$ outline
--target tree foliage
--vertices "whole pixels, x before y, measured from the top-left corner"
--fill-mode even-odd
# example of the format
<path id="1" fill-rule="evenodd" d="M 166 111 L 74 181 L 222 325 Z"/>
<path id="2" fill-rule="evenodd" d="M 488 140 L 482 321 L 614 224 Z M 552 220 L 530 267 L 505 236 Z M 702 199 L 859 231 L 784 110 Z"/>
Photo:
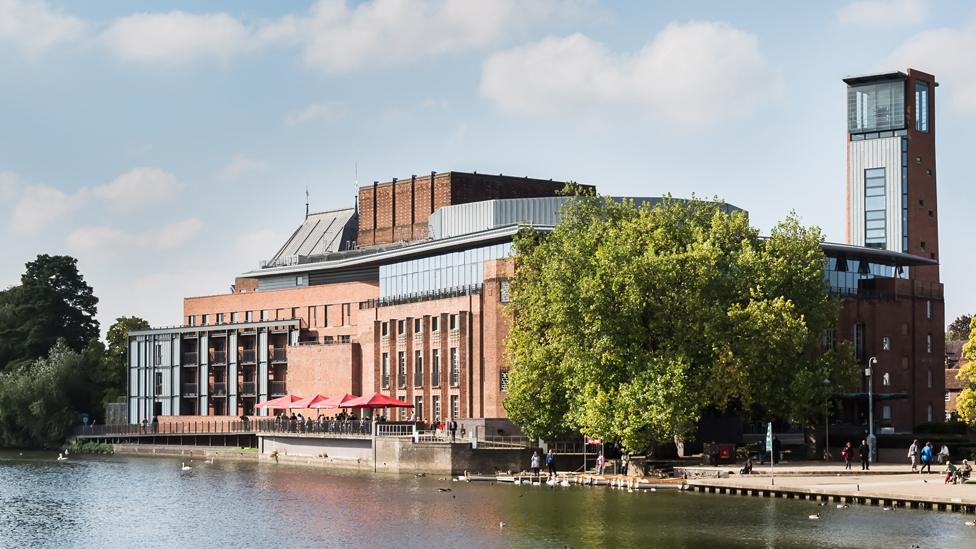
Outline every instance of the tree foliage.
<path id="1" fill-rule="evenodd" d="M 960 420 L 972 426 L 976 426 L 976 319 L 971 318 L 967 337 L 961 338 L 967 340 L 962 352 L 963 357 L 967 359 L 967 363 L 961 367 L 956 378 L 963 382 L 963 386 L 957 398 L 957 413 Z"/>
<path id="2" fill-rule="evenodd" d="M 970 330 L 970 326 L 974 316 L 965 314 L 956 318 L 948 327 L 946 331 L 946 341 L 963 341 L 969 339 Z"/>
<path id="3" fill-rule="evenodd" d="M 564 207 L 559 224 L 546 236 L 527 229 L 516 237 L 517 267 L 512 284 L 512 306 L 516 317 L 507 347 L 512 366 L 506 411 L 531 436 L 551 437 L 570 427 L 591 436 L 617 440 L 630 450 L 642 450 L 652 443 L 691 432 L 706 406 L 804 421 L 821 409 L 829 391 L 851 386 L 857 375 L 847 346 L 821 353 L 821 337 L 834 326 L 838 304 L 827 295 L 819 229 L 803 227 L 793 215 L 777 225 L 768 239 L 761 238 L 742 212 L 727 213 L 719 203 L 667 199 L 654 207 L 588 195 L 576 188 L 577 197 Z"/>

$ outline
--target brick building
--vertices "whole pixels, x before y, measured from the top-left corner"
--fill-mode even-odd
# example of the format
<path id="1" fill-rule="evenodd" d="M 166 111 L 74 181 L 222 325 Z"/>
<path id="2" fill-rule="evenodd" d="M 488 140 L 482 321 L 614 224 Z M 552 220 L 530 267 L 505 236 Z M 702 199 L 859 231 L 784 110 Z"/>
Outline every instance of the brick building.
<path id="1" fill-rule="evenodd" d="M 511 322 L 507 308 L 513 237 L 524 223 L 546 232 L 557 222 L 559 208 L 568 198 L 553 196 L 564 183 L 536 179 L 449 172 L 360 187 L 357 207 L 307 215 L 288 241 L 258 269 L 239 276 L 230 294 L 185 298 L 183 326 L 130 333 L 129 406 L 133 423 L 159 415 L 238 415 L 254 413 L 254 404 L 289 393 L 299 395 L 383 392 L 414 404 L 418 419 L 504 420 L 508 370 L 503 348 Z M 880 81 L 888 91 L 919 86 L 921 72 L 901 79 L 895 74 L 847 80 L 853 95 L 849 143 L 848 244 L 823 244 L 827 260 L 824 273 L 832 292 L 842 297 L 843 307 L 836 334 L 825 334 L 825 340 L 851 339 L 860 362 L 877 359 L 872 378 L 879 426 L 903 432 L 926 420 L 942 420 L 932 408 L 943 396 L 943 300 L 938 275 L 934 177 L 934 140 L 907 126 L 911 110 L 900 127 L 888 120 L 880 131 L 877 108 L 871 126 L 862 110 L 881 103 L 858 94 L 878 92 Z M 866 423 L 866 384 L 863 392 L 844 396 L 842 416 Z M 925 112 L 926 133 L 934 131 L 934 118 Z M 929 80 L 925 99 L 931 103 L 935 82 Z M 638 198 L 653 205 L 657 198 Z"/>

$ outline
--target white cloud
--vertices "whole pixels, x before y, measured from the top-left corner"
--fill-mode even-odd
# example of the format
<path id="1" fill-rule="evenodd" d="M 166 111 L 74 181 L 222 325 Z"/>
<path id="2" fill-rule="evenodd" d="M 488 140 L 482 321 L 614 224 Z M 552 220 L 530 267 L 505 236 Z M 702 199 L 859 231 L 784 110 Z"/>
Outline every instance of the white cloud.
<path id="1" fill-rule="evenodd" d="M 287 114 L 284 118 L 284 122 L 287 127 L 292 128 L 306 123 L 319 121 L 324 122 L 336 120 L 342 116 L 344 112 L 343 107 L 337 103 L 314 103 L 299 111 Z"/>
<path id="2" fill-rule="evenodd" d="M 250 176 L 264 174 L 267 170 L 267 163 L 263 160 L 252 158 L 242 154 L 237 154 L 221 170 L 219 176 L 222 180 L 229 181 L 236 181 Z"/>
<path id="3" fill-rule="evenodd" d="M 482 95 L 504 111 L 531 113 L 574 113 L 613 106 L 635 108 L 656 118 L 698 125 L 749 114 L 777 82 L 761 53 L 757 37 L 723 23 L 709 22 L 670 23 L 636 54 L 622 54 L 611 51 L 604 45 L 578 33 L 565 37 L 548 37 L 539 42 L 493 55 L 484 63 L 480 90 Z"/>
<path id="4" fill-rule="evenodd" d="M 513 0 L 375 0 L 350 8 L 345 0 L 321 0 L 303 16 L 287 16 L 262 29 L 260 35 L 263 41 L 287 43 L 301 47 L 306 65 L 329 72 L 343 72 L 369 67 L 401 65 L 425 58 L 489 46 L 508 35 L 533 24 L 578 13 L 584 10 L 588 2 L 561 0 L 540 0 L 526 3 Z"/>
<path id="5" fill-rule="evenodd" d="M 159 62 L 173 64 L 185 63 L 198 59 L 213 59 L 223 62 L 257 47 L 252 31 L 237 19 L 225 13 L 193 14 L 180 11 L 165 13 L 139 13 L 117 19 L 101 35 L 102 42 L 114 53 L 123 59 L 139 62 Z"/>
<path id="6" fill-rule="evenodd" d="M 857 0 L 839 9 L 836 16 L 839 23 L 851 25 L 884 26 L 918 24 L 924 20 L 928 12 L 928 3 L 924 0 Z"/>
<path id="7" fill-rule="evenodd" d="M 17 191 L 18 182 L 18 178 L 15 173 L 8 171 L 0 171 L 0 202 L 4 203 L 14 197 Z"/>
<path id="8" fill-rule="evenodd" d="M 203 229 L 203 223 L 197 219 L 191 218 L 186 220 L 164 226 L 158 229 L 141 232 L 128 231 L 105 226 L 79 228 L 71 232 L 67 238 L 67 247 L 74 252 L 82 254 L 97 254 L 125 252 L 138 248 L 145 248 L 153 250 L 164 250 L 177 248 L 190 242 Z"/>
<path id="9" fill-rule="evenodd" d="M 946 85 L 938 87 L 938 92 L 947 95 L 949 106 L 959 112 L 969 115 L 976 115 L 976 54 L 976 23 L 970 23 L 958 28 L 943 28 L 924 31 L 910 38 L 890 54 L 876 67 L 880 70 L 903 70 L 908 67 L 916 68 L 925 72 L 934 74 L 939 82 Z"/>
<path id="10" fill-rule="evenodd" d="M 11 229 L 17 234 L 36 234 L 45 228 L 51 223 L 63 217 L 73 210 L 81 206 L 88 192 L 84 189 L 73 195 L 69 195 L 56 188 L 45 186 L 29 186 L 24 189 L 19 200 L 15 206 L 11 220 Z"/>
<path id="11" fill-rule="evenodd" d="M 159 168 L 153 167 L 138 167 L 120 175 L 110 182 L 96 187 L 92 190 L 96 196 L 108 201 L 118 208 L 123 209 L 135 208 L 171 199 L 182 189 L 182 185 L 175 176 Z"/>
<path id="12" fill-rule="evenodd" d="M 59 10 L 53 9 L 41 0 L 0 0 L 0 42 L 7 42 L 30 54 L 36 54 L 53 46 L 79 38 L 87 25 L 80 19 L 66 15 Z"/>

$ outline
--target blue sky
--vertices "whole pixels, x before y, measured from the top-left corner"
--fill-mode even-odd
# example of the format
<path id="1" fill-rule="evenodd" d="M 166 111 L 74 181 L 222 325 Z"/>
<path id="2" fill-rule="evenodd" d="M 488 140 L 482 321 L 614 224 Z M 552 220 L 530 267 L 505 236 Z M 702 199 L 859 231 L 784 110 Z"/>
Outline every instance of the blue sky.
<path id="1" fill-rule="evenodd" d="M 16 284 L 24 263 L 39 253 L 73 254 L 99 298 L 103 328 L 122 313 L 143 316 L 156 326 L 180 322 L 183 296 L 225 293 L 235 276 L 270 256 L 301 220 L 308 186 L 313 211 L 352 206 L 356 165 L 361 183 L 449 169 L 523 175 L 594 183 L 603 194 L 717 196 L 750 211 L 752 222 L 765 232 L 792 209 L 839 243 L 844 239 L 845 75 L 914 67 L 938 76 L 936 117 L 942 272 L 947 294 L 947 321 L 976 309 L 976 289 L 966 282 L 972 267 L 970 213 L 974 206 L 967 166 L 976 105 L 976 8 L 965 2 L 910 0 L 861 0 L 850 2 L 639 2 L 467 0 L 272 2 L 77 2 L 0 0 L 0 238 L 0 287 Z"/>

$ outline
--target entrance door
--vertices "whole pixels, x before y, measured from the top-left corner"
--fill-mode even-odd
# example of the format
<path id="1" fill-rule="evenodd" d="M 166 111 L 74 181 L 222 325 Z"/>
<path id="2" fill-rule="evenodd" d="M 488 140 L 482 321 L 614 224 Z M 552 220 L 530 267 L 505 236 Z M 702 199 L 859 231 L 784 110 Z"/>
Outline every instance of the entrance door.
<path id="1" fill-rule="evenodd" d="M 154 402 L 153 407 L 153 417 L 157 417 L 162 415 L 162 402 Z"/>

